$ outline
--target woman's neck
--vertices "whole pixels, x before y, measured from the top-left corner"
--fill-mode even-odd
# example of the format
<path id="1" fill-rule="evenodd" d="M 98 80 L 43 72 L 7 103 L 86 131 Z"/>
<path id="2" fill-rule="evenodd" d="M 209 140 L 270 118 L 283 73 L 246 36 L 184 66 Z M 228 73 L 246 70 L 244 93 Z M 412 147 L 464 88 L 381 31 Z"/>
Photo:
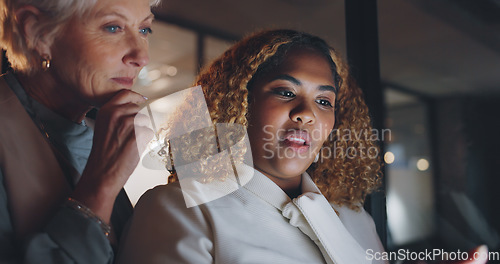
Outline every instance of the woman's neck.
<path id="1" fill-rule="evenodd" d="M 291 178 L 287 178 L 285 179 L 271 176 L 267 176 L 280 187 L 291 199 L 295 198 L 302 194 L 302 178 L 300 174 L 299 176 Z"/>
<path id="2" fill-rule="evenodd" d="M 294 176 L 296 177 L 286 178 L 278 177 L 271 175 L 268 173 L 256 167 L 254 168 L 256 169 L 267 177 L 271 180 L 277 185 L 292 199 L 297 197 L 302 194 L 302 175 Z"/>
<path id="3" fill-rule="evenodd" d="M 302 188 L 300 184 L 299 186 L 293 189 L 284 190 L 287 195 L 292 199 L 293 199 L 301 195 L 302 193 Z"/>
<path id="4" fill-rule="evenodd" d="M 42 72 L 32 75 L 28 75 L 17 72 L 16 76 L 27 94 L 29 96 L 45 106 L 49 109 L 63 117 L 71 120 L 76 123 L 81 123 L 87 113 L 91 108 L 91 107 L 82 103 L 69 87 L 62 87 L 56 83 L 54 79 L 47 73 Z"/>

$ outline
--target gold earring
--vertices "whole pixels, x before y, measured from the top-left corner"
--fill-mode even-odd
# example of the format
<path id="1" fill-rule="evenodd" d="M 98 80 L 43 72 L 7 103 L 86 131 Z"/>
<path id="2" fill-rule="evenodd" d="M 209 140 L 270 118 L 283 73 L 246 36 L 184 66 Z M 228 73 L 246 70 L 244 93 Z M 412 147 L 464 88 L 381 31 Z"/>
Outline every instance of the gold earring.
<path id="1" fill-rule="evenodd" d="M 43 55 L 42 56 L 42 69 L 47 70 L 49 69 L 51 65 L 51 61 L 49 55 L 45 54 Z"/>

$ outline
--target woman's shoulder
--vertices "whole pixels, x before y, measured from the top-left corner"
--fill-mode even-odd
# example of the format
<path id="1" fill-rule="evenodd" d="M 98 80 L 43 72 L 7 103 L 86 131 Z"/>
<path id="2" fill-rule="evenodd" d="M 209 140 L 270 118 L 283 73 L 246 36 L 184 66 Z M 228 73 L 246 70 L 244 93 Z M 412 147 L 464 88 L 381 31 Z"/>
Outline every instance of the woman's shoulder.
<path id="1" fill-rule="evenodd" d="M 178 182 L 163 185 L 159 185 L 145 192 L 140 198 L 137 203 L 136 208 L 149 207 L 153 206 L 156 207 L 168 207 L 184 205 L 185 206 L 184 200 L 181 188 Z"/>
<path id="2" fill-rule="evenodd" d="M 358 210 L 353 209 L 346 206 L 340 206 L 332 205 L 338 213 L 340 219 L 344 226 L 358 242 L 363 248 L 367 249 L 371 249 L 382 252 L 384 250 L 377 233 L 375 224 L 370 214 L 364 210 L 364 209 L 361 205 Z"/>
<path id="3" fill-rule="evenodd" d="M 359 209 L 354 209 L 348 206 L 340 206 L 333 204 L 332 207 L 338 212 L 339 218 L 340 218 L 342 222 L 352 223 L 353 221 L 359 223 L 373 223 L 373 220 L 370 214 L 365 211 L 362 205 L 361 205 L 357 207 Z"/>
<path id="4" fill-rule="evenodd" d="M 247 205 L 256 199 L 243 188 L 228 191 L 210 187 L 198 188 L 193 188 L 193 185 L 180 184 L 179 182 L 175 182 L 164 185 L 159 185 L 145 192 L 139 200 L 134 211 L 142 211 L 146 210 L 153 211 L 168 211 L 178 213 L 186 212 L 191 214 L 195 211 L 200 211 L 205 215 L 214 213 L 211 211 L 219 211 L 223 208 L 236 208 L 240 209 L 250 205 Z"/>
<path id="5" fill-rule="evenodd" d="M 212 190 L 205 190 L 193 189 L 191 185 L 183 185 L 178 182 L 163 185 L 159 185 L 145 192 L 138 201 L 136 208 L 149 207 L 153 206 L 159 209 L 162 208 L 166 210 L 173 210 L 171 209 L 180 207 L 185 208 L 204 208 L 201 210 L 206 210 L 207 205 L 212 205 L 216 199 L 219 204 L 219 200 L 206 194 Z M 224 198 L 222 195 L 215 197 Z"/>
<path id="6" fill-rule="evenodd" d="M 371 233 L 376 232 L 376 228 L 373 220 L 370 214 L 364 210 L 363 206 L 359 206 L 359 209 L 354 209 L 347 206 L 341 206 L 333 205 L 333 207 L 336 211 L 341 221 L 348 230 L 352 233 L 364 233 L 366 232 Z"/>
<path id="7" fill-rule="evenodd" d="M 161 225 L 167 222 L 171 224 L 175 223 L 179 223 L 180 226 L 183 221 L 186 225 L 195 226 L 205 226 L 205 222 L 208 214 L 209 214 L 204 206 L 199 206 L 191 207 L 187 206 L 183 193 L 179 184 L 177 183 L 169 183 L 171 184 L 157 186 L 145 192 L 139 200 L 134 209 L 133 222 L 141 223 L 145 223 Z"/>

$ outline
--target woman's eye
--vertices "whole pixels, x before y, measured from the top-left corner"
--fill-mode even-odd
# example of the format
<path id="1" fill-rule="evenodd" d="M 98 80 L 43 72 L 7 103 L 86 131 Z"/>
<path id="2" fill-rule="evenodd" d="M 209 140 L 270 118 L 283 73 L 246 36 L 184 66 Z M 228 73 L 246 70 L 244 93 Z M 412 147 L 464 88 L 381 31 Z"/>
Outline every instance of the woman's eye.
<path id="1" fill-rule="evenodd" d="M 105 30 L 111 33 L 115 33 L 118 32 L 121 28 L 120 26 L 112 25 L 111 26 L 107 26 L 106 25 Z"/>
<path id="2" fill-rule="evenodd" d="M 275 91 L 275 95 L 276 94 L 280 96 L 292 98 L 296 96 L 293 92 L 286 90 L 277 90 L 279 91 Z"/>
<path id="3" fill-rule="evenodd" d="M 144 35 L 148 35 L 153 33 L 152 29 L 148 27 L 146 28 L 140 29 L 140 30 L 139 32 Z"/>
<path id="4" fill-rule="evenodd" d="M 333 107 L 330 101 L 322 99 L 319 99 L 315 101 L 317 102 L 317 103 L 323 106 Z"/>

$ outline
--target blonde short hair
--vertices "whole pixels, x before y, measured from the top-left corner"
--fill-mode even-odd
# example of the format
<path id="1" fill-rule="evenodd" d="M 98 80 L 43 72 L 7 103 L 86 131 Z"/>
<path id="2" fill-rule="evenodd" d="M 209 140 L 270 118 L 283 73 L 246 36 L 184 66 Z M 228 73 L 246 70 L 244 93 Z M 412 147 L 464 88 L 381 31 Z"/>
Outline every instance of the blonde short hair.
<path id="1" fill-rule="evenodd" d="M 39 56 L 32 45 L 37 42 L 35 41 L 28 45 L 27 43 L 17 22 L 16 24 L 15 12 L 18 8 L 27 5 L 35 7 L 49 17 L 49 19 L 42 21 L 36 25 L 35 34 L 38 37 L 45 35 L 57 34 L 64 23 L 73 17 L 82 15 L 96 4 L 98 0 L 4 0 L 0 0 L 0 24 L 2 28 L 0 32 L 0 48 L 4 49 L 13 69 L 27 73 L 31 73 L 40 68 L 40 60 Z M 157 5 L 161 0 L 150 0 L 151 6 Z"/>

